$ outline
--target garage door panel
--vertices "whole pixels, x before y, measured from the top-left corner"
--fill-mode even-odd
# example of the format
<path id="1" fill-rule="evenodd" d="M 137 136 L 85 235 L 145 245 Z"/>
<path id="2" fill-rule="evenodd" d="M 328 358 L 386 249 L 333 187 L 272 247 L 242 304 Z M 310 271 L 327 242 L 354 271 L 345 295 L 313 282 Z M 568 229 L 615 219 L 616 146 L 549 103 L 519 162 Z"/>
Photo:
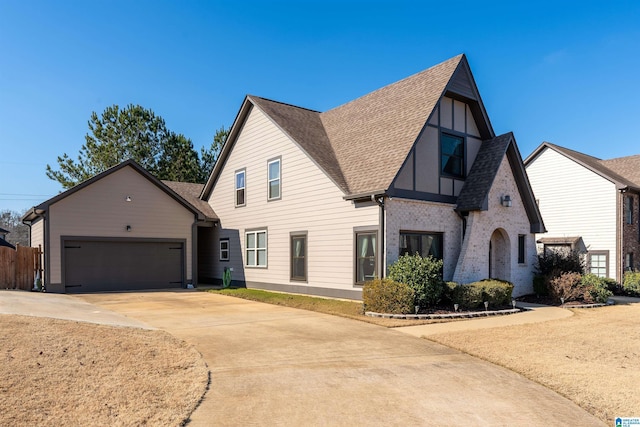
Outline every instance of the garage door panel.
<path id="1" fill-rule="evenodd" d="M 133 290 L 178 287 L 182 285 L 184 260 L 182 243 L 168 242 L 74 241 L 67 241 L 64 246 L 65 256 L 64 267 L 66 292 L 81 292 L 119 290 Z"/>

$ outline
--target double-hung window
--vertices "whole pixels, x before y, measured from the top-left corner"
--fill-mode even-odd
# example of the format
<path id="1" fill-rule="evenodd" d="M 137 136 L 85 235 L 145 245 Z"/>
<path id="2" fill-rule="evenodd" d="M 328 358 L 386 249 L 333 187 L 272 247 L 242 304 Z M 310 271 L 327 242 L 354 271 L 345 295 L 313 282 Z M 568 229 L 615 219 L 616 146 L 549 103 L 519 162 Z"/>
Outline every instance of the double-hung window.
<path id="1" fill-rule="evenodd" d="M 281 158 L 277 158 L 268 161 L 268 200 L 276 200 L 281 198 Z"/>
<path id="2" fill-rule="evenodd" d="M 361 232 L 356 232 L 356 283 L 360 284 L 375 278 L 377 273 L 376 265 L 377 243 L 377 232 L 373 231 L 365 231 Z"/>
<path id="3" fill-rule="evenodd" d="M 608 251 L 594 251 L 589 253 L 589 271 L 594 274 L 600 277 L 607 277 L 608 269 L 607 270 L 608 258 Z"/>
<path id="4" fill-rule="evenodd" d="M 465 174 L 465 164 L 464 160 L 465 156 L 465 151 L 464 138 L 460 136 L 457 136 L 445 133 L 441 133 L 441 170 L 442 174 L 458 178 L 464 178 Z"/>
<path id="5" fill-rule="evenodd" d="M 267 230 L 258 230 L 256 231 L 247 231 L 245 234 L 246 267 L 267 267 Z"/>
<path id="6" fill-rule="evenodd" d="M 222 261 L 229 261 L 229 239 L 227 238 L 223 238 L 225 239 L 220 239 L 219 244 L 219 260 Z"/>
<path id="7" fill-rule="evenodd" d="M 246 188 L 246 183 L 245 179 L 246 175 L 246 171 L 247 170 L 243 169 L 235 172 L 235 206 L 237 207 L 241 206 L 245 206 L 246 202 L 246 196 L 245 192 Z"/>
<path id="8" fill-rule="evenodd" d="M 633 224 L 633 212 L 634 198 L 631 196 L 626 196 L 624 205 L 625 209 L 625 220 L 626 224 Z"/>

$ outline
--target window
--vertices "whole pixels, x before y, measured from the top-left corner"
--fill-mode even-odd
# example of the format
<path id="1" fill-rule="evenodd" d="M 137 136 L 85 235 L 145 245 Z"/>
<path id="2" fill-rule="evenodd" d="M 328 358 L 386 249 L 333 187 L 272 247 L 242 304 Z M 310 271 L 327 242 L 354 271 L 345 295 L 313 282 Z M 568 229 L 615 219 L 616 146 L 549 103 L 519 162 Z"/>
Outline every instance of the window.
<path id="1" fill-rule="evenodd" d="M 377 248 L 376 244 L 377 240 L 377 232 L 356 232 L 356 283 L 360 284 L 373 279 L 376 277 L 376 260 Z"/>
<path id="2" fill-rule="evenodd" d="M 268 163 L 268 200 L 275 200 L 280 199 L 281 195 L 281 160 L 280 158 L 271 160 Z"/>
<path id="3" fill-rule="evenodd" d="M 267 267 L 267 234 L 266 230 L 261 230 L 257 231 L 245 232 L 246 242 L 246 266 L 251 267 Z"/>
<path id="4" fill-rule="evenodd" d="M 229 261 L 229 239 L 220 239 L 219 244 L 220 245 L 219 258 L 220 261 Z"/>
<path id="5" fill-rule="evenodd" d="M 525 262 L 525 258 L 526 250 L 525 252 L 526 242 L 526 235 L 518 235 L 518 263 L 520 264 L 524 264 Z"/>
<path id="6" fill-rule="evenodd" d="M 444 133 L 441 133 L 441 170 L 443 174 L 461 178 L 465 176 L 464 159 L 464 138 Z"/>
<path id="7" fill-rule="evenodd" d="M 608 252 L 605 251 L 601 252 L 589 252 L 589 271 L 594 274 L 600 277 L 607 277 Z"/>
<path id="8" fill-rule="evenodd" d="M 235 206 L 239 207 L 240 206 L 244 206 L 246 201 L 245 200 L 245 191 L 246 187 L 245 178 L 245 172 L 247 172 L 243 169 L 239 171 L 236 171 L 235 176 Z"/>
<path id="9" fill-rule="evenodd" d="M 306 262 L 307 242 L 307 234 L 296 234 L 291 236 L 291 280 L 302 281 L 307 281 L 307 266 Z"/>
<path id="10" fill-rule="evenodd" d="M 431 256 L 437 259 L 443 259 L 443 233 L 415 232 L 408 232 L 400 231 L 400 245 L 399 255 L 401 256 L 407 254 L 413 255 L 413 254 L 417 253 L 424 257 Z"/>
<path id="11" fill-rule="evenodd" d="M 633 224 L 633 205 L 634 200 L 632 196 L 626 196 L 624 205 L 625 209 L 625 220 L 626 224 Z"/>
<path id="12" fill-rule="evenodd" d="M 632 271 L 634 270 L 633 265 L 633 253 L 626 253 L 625 260 L 625 271 Z"/>

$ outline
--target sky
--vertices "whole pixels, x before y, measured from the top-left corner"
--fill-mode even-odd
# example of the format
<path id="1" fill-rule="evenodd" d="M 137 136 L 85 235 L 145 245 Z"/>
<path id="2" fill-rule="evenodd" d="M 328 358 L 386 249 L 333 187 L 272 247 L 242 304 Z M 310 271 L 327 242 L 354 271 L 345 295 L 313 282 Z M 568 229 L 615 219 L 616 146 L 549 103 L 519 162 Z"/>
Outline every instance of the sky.
<path id="1" fill-rule="evenodd" d="M 366 0 L 284 1 L 234 1 L 96 0 L 88 1 L 0 0 L 0 209 L 23 211 L 59 193 L 63 188 L 44 174 L 48 163 L 57 170 L 56 158 L 64 153 L 76 159 L 87 133 L 91 112 L 101 113 L 107 106 L 139 104 L 165 119 L 168 128 L 191 139 L 196 149 L 210 145 L 217 128 L 231 126 L 247 93 L 315 110 L 326 111 L 465 52 L 496 135 L 513 130 L 523 159 L 545 140 L 604 159 L 640 154 L 640 140 L 636 132 L 640 119 L 640 1 L 538 1 L 534 2 Z"/>

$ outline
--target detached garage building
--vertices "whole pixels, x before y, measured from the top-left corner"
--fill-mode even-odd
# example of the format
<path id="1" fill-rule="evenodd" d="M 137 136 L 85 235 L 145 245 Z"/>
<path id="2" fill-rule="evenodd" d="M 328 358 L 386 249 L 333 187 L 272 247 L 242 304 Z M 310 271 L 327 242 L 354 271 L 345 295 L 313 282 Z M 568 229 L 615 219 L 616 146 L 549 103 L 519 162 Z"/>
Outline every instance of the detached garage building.
<path id="1" fill-rule="evenodd" d="M 82 292 L 171 288 L 180 288 L 197 282 L 197 239 L 199 227 L 212 227 L 218 220 L 208 204 L 201 202 L 198 197 L 202 184 L 163 182 L 154 177 L 134 161 L 128 160 L 33 208 L 24 217 L 22 221 L 31 226 L 31 246 L 42 245 L 44 256 L 44 282 L 48 292 Z"/>

